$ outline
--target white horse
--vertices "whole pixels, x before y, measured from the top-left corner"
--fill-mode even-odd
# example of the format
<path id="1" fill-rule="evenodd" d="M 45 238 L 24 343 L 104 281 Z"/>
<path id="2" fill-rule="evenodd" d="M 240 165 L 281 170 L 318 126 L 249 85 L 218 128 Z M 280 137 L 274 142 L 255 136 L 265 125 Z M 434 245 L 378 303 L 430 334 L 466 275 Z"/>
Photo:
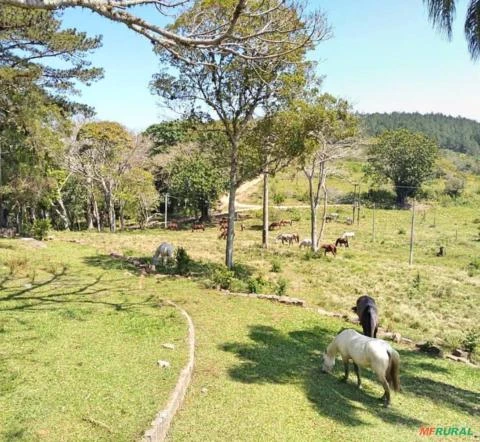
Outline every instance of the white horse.
<path id="1" fill-rule="evenodd" d="M 157 249 L 152 259 L 152 264 L 156 266 L 156 264 L 157 266 L 159 261 L 159 257 L 161 257 L 163 266 L 165 266 L 168 260 L 169 259 L 173 259 L 175 249 L 173 245 L 169 243 L 163 242 Z"/>
<path id="2" fill-rule="evenodd" d="M 376 374 L 383 387 L 385 392 L 382 397 L 385 407 L 388 407 L 390 403 L 390 386 L 396 392 L 400 391 L 400 387 L 399 370 L 400 360 L 398 352 L 390 346 L 387 342 L 380 339 L 367 337 L 352 329 L 346 329 L 339 333 L 327 348 L 323 361 L 323 371 L 330 373 L 334 367 L 336 354 L 339 352 L 344 363 L 345 371 L 344 381 L 348 380 L 349 370 L 349 359 L 353 361 L 354 369 L 357 376 L 357 386 L 361 388 L 360 367 L 370 367 Z"/>
<path id="3" fill-rule="evenodd" d="M 300 243 L 299 246 L 300 248 L 305 247 L 311 247 L 312 243 L 311 239 L 305 238 L 307 239 L 303 239 Z"/>
<path id="4" fill-rule="evenodd" d="M 355 232 L 349 231 L 351 232 L 344 232 L 341 237 L 341 238 L 346 239 L 355 237 Z"/>

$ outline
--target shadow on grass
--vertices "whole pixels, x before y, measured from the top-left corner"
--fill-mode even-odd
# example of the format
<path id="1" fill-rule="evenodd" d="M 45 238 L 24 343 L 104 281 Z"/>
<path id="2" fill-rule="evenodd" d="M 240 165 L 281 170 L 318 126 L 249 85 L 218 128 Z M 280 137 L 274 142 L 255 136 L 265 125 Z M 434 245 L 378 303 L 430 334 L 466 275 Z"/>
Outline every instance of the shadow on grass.
<path id="1" fill-rule="evenodd" d="M 17 279 L 13 277 L 5 277 L 0 283 L 0 311 L 24 311 L 56 309 L 61 305 L 72 304 L 100 305 L 113 308 L 117 311 L 125 311 L 136 307 L 147 306 L 158 306 L 158 301 L 154 296 L 150 296 L 139 302 L 113 302 L 102 299 L 100 295 L 109 294 L 117 288 L 123 287 L 125 279 L 111 280 L 102 282 L 102 274 L 89 281 L 67 275 L 66 267 L 57 272 L 52 274 L 44 281 L 25 284 L 23 279 L 18 280 L 19 284 L 15 285 Z M 138 288 L 139 294 L 143 291 Z"/>
<path id="2" fill-rule="evenodd" d="M 364 425 L 366 423 L 357 416 L 357 410 L 368 410 L 371 414 L 389 424 L 399 424 L 417 428 L 423 423 L 414 417 L 401 413 L 395 406 L 395 396 L 392 408 L 384 409 L 378 399 L 367 392 L 356 388 L 354 373 L 348 383 L 341 382 L 339 377 L 321 373 L 322 357 L 321 353 L 334 337 L 330 330 L 319 327 L 285 333 L 271 327 L 256 325 L 251 327 L 249 335 L 251 343 L 227 343 L 220 346 L 223 350 L 233 353 L 244 362 L 230 369 L 230 376 L 238 382 L 264 384 L 262 383 L 297 384 L 304 390 L 309 400 L 321 414 L 339 421 L 348 426 Z M 403 391 L 459 411 L 471 413 L 478 412 L 478 394 L 424 377 L 416 376 L 412 372 L 421 371 L 424 359 L 417 358 L 415 352 L 403 352 L 403 357 L 407 353 L 412 353 L 407 359 L 407 369 L 401 372 L 402 387 Z M 364 369 L 361 376 L 378 382 L 370 370 Z M 343 371 L 343 364 L 339 362 L 336 372 Z M 422 368 L 436 371 L 438 367 L 433 366 Z"/>
<path id="3" fill-rule="evenodd" d="M 159 274 L 175 276 L 187 276 L 201 279 L 210 277 L 217 272 L 225 272 L 227 269 L 223 264 L 198 261 L 188 257 L 185 261 L 179 262 L 175 262 L 169 261 L 165 266 L 160 262 L 156 267 L 154 274 Z M 144 269 L 151 265 L 152 260 L 148 257 L 126 257 L 107 255 L 98 255 L 84 258 L 86 264 L 106 270 L 126 270 L 136 275 L 140 275 Z M 235 264 L 233 271 L 235 277 L 241 280 L 246 280 L 251 277 L 254 271 L 253 267 L 242 264 Z"/>

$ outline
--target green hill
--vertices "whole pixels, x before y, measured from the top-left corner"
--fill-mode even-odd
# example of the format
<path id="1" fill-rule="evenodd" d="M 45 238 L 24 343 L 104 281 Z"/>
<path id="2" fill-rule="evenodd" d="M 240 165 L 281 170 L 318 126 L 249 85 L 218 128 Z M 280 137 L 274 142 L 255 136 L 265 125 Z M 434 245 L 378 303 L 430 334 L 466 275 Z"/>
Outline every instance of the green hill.
<path id="1" fill-rule="evenodd" d="M 391 113 L 381 113 L 365 114 L 361 116 L 364 129 L 367 135 L 375 136 L 387 130 L 403 128 L 416 132 L 421 132 L 435 139 L 442 148 L 473 155 L 480 155 L 480 123 L 476 121 L 461 117 L 454 117 L 441 114 L 428 114 L 412 113 L 395 112 Z"/>

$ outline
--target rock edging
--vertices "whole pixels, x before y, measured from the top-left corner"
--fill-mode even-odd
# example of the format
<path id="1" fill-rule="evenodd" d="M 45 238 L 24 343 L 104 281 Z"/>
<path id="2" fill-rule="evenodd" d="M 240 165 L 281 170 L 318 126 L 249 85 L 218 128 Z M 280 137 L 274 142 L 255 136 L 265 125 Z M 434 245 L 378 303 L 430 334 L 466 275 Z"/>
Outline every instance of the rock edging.
<path id="1" fill-rule="evenodd" d="M 179 310 L 186 319 L 188 326 L 188 362 L 182 370 L 176 384 L 175 388 L 171 394 L 166 407 L 157 414 L 151 424 L 151 428 L 146 431 L 141 442 L 160 442 L 164 440 L 169 430 L 170 426 L 177 411 L 183 402 L 188 388 L 190 384 L 194 367 L 195 345 L 195 330 L 193 322 L 189 314 L 175 303 L 170 301 L 166 301 L 167 304 L 172 306 Z"/>

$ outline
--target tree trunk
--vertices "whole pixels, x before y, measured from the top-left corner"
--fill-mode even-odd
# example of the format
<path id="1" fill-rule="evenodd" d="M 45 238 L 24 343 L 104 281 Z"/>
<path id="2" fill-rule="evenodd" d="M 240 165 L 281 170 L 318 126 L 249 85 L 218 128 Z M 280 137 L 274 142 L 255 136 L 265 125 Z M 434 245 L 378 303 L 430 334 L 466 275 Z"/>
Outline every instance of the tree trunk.
<path id="1" fill-rule="evenodd" d="M 238 140 L 231 139 L 232 149 L 230 171 L 229 196 L 228 209 L 228 222 L 226 248 L 226 266 L 231 270 L 234 264 L 233 259 L 234 236 L 235 220 L 235 202 L 237 186 L 238 164 Z"/>
<path id="2" fill-rule="evenodd" d="M 201 210 L 200 221 L 203 222 L 209 222 L 211 221 L 210 210 L 210 206 L 209 201 L 204 201 L 201 205 Z"/>
<path id="3" fill-rule="evenodd" d="M 86 211 L 87 229 L 89 230 L 93 230 L 94 228 L 94 224 L 93 220 L 94 220 L 92 192 L 90 188 L 88 188 L 87 191 L 87 198 Z"/>
<path id="4" fill-rule="evenodd" d="M 263 195 L 263 216 L 262 239 L 262 246 L 266 249 L 268 249 L 269 233 L 268 226 L 269 228 L 269 194 L 268 181 L 269 177 L 268 172 L 264 172 Z"/>
<path id="5" fill-rule="evenodd" d="M 56 208 L 57 215 L 58 214 L 62 221 L 64 225 L 64 229 L 66 230 L 70 230 L 70 223 L 67 211 L 64 204 L 62 196 L 60 191 L 58 191 L 57 196 L 57 202 L 60 207 L 61 211 Z"/>
<path id="6" fill-rule="evenodd" d="M 97 229 L 98 232 L 100 232 L 102 227 L 101 225 L 101 221 L 100 214 L 98 209 L 98 205 L 94 194 L 92 190 L 92 201 L 93 211 L 93 215 L 96 221 Z"/>
<path id="7" fill-rule="evenodd" d="M 124 204 L 121 204 L 119 208 L 120 227 L 120 228 L 123 232 L 125 229 L 124 209 Z"/>
<path id="8" fill-rule="evenodd" d="M 115 233 L 116 229 L 116 225 L 115 210 L 113 200 L 113 198 L 109 193 L 107 201 L 108 213 L 108 220 L 109 224 L 110 232 Z"/>
<path id="9" fill-rule="evenodd" d="M 326 224 L 327 206 L 328 206 L 327 196 L 326 179 L 326 170 L 324 164 L 321 170 L 321 188 L 323 192 L 323 206 L 322 221 L 319 234 L 318 236 L 317 245 L 317 250 L 320 242 L 322 241 L 325 228 Z"/>
<path id="10" fill-rule="evenodd" d="M 310 206 L 311 212 L 311 247 L 314 252 L 318 250 L 317 233 L 317 205 L 315 201 L 315 198 L 313 190 L 313 176 L 307 176 L 309 187 Z"/>

